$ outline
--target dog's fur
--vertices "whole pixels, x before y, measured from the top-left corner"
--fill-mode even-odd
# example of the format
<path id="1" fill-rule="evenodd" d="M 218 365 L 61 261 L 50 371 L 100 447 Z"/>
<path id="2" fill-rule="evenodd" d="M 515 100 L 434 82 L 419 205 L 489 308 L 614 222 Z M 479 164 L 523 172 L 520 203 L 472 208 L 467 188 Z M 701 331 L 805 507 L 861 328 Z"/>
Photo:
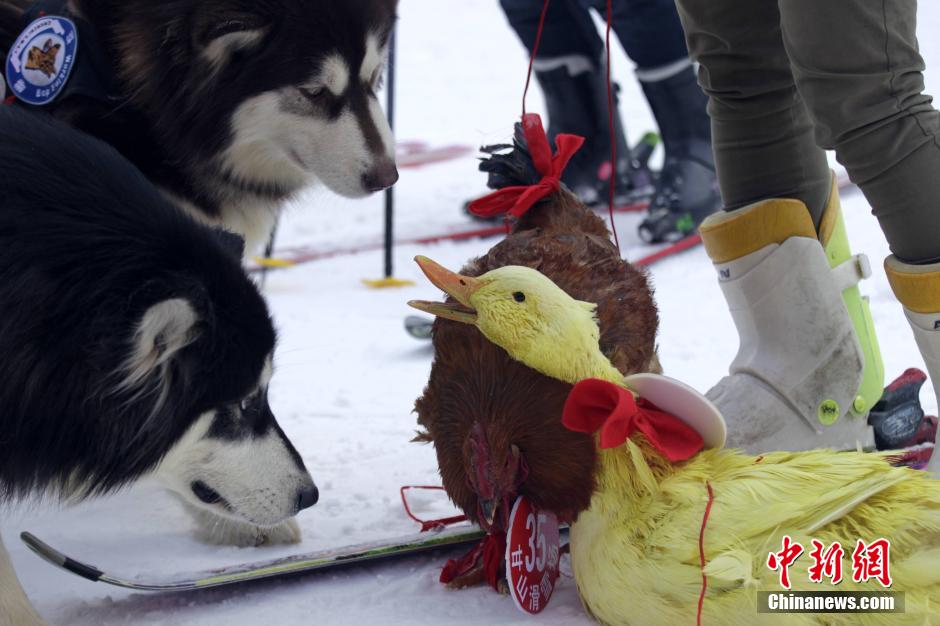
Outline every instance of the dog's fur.
<path id="1" fill-rule="evenodd" d="M 360 197 L 394 184 L 398 176 L 394 163 L 394 143 L 389 126 L 375 95 L 383 68 L 387 43 L 394 23 L 396 0 L 69 0 L 70 12 L 95 28 L 109 66 L 101 70 L 114 79 L 121 99 L 115 104 L 84 98 L 61 99 L 48 107 L 57 117 L 112 144 L 168 195 L 202 221 L 222 225 L 246 238 L 249 252 L 268 236 L 282 202 L 316 180 L 343 196 Z M 22 27 L 20 15 L 26 0 L 0 0 L 0 50 L 8 48 Z"/>
<path id="2" fill-rule="evenodd" d="M 139 171 L 108 146 L 45 115 L 11 107 L 0 108 L 0 322 L 0 502 L 38 495 L 74 500 L 108 493 L 154 472 L 208 525 L 205 531 L 222 541 L 253 544 L 275 535 L 276 540 L 296 538 L 296 526 L 284 522 L 316 501 L 316 489 L 301 459 L 276 422 L 266 399 L 276 335 L 264 301 L 240 266 L 241 239 L 195 222 L 160 194 Z M 0 625 L 35 622 L 0 543 Z"/>

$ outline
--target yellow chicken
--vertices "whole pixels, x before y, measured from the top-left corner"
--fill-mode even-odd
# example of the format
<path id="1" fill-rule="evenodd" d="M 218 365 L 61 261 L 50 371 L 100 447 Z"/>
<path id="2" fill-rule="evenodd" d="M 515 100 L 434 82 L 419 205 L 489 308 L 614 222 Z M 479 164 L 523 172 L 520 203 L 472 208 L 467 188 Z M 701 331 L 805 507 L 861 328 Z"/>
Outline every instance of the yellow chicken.
<path id="1" fill-rule="evenodd" d="M 572 564 L 580 596 L 586 609 L 602 624 L 695 624 L 704 580 L 708 580 L 700 611 L 703 624 L 940 624 L 940 483 L 922 472 L 890 466 L 884 454 L 823 450 L 769 453 L 758 458 L 722 448 L 705 449 L 685 461 L 672 463 L 637 431 L 618 447 L 598 450 L 596 487 L 589 508 L 582 512 L 570 530 Z M 417 260 L 432 281 L 458 301 L 451 304 L 418 302 L 413 305 L 439 316 L 472 324 L 509 355 L 543 374 L 571 383 L 597 378 L 626 388 L 623 376 L 600 351 L 593 305 L 575 300 L 536 270 L 516 266 L 502 267 L 474 279 L 455 274 L 421 256 Z M 780 571 L 769 568 L 770 554 L 782 551 L 785 536 L 806 550 L 788 569 L 792 591 L 886 591 L 877 580 L 853 582 L 853 557 L 859 539 L 867 544 L 883 538 L 890 541 L 889 572 L 893 591 L 904 591 L 904 613 L 759 614 L 759 591 L 781 592 Z M 828 550 L 837 541 L 845 552 L 838 561 L 844 573 L 840 584 L 809 582 L 814 538 Z"/>

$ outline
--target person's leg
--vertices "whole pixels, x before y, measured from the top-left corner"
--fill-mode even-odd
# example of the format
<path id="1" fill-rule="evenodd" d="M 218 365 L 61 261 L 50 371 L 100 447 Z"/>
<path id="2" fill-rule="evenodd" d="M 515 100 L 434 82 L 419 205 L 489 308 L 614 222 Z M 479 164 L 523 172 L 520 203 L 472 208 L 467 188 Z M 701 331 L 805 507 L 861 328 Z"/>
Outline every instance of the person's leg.
<path id="1" fill-rule="evenodd" d="M 728 212 L 709 217 L 700 228 L 707 251 L 713 261 L 740 338 L 740 348 L 728 375 L 707 393 L 729 419 L 729 441 L 753 452 L 826 446 L 852 448 L 873 443 L 866 420 L 867 410 L 881 397 L 881 366 L 866 304 L 855 285 L 866 273 L 866 265 L 850 254 L 825 154 L 815 145 L 812 122 L 796 88 L 782 36 L 777 0 L 678 0 L 692 58 L 701 63 L 700 81 L 708 94 L 719 179 Z"/>
<path id="2" fill-rule="evenodd" d="M 797 82 L 816 122 L 817 140 L 822 147 L 833 148 L 854 181 L 861 187 L 881 225 L 894 255 L 886 260 L 885 268 L 896 296 L 902 304 L 934 386 L 935 394 L 940 397 L 940 263 L 940 129 L 940 115 L 924 92 L 923 65 L 916 39 L 917 0 L 886 0 L 880 4 L 854 0 L 839 0 L 820 4 L 796 0 L 781 2 L 784 39 L 792 61 Z M 933 455 L 929 469 L 940 476 L 940 454 Z"/>
<path id="3" fill-rule="evenodd" d="M 650 204 L 649 213 L 639 227 L 640 237 L 649 242 L 675 240 L 691 234 L 705 217 L 719 208 L 720 202 L 716 184 L 711 139 L 710 123 L 706 110 L 707 98 L 697 83 L 674 0 L 614 0 L 612 8 L 612 27 L 627 54 L 636 65 L 636 74 L 658 126 L 665 151 L 663 168 Z M 606 0 L 580 0 L 583 5 L 595 8 L 602 17 L 606 19 Z"/>
<path id="4" fill-rule="evenodd" d="M 610 142 L 605 74 L 602 62 L 603 45 L 589 14 L 576 0 L 556 0 L 550 3 L 537 56 L 534 63 L 535 76 L 545 96 L 548 118 L 548 133 L 551 139 L 560 132 L 576 134 L 586 138 L 585 144 L 572 160 L 563 177 L 564 182 L 586 202 L 593 203 L 607 197 L 599 192 L 603 182 L 598 178 L 602 165 L 609 162 Z M 512 27 L 530 54 L 535 44 L 543 2 L 539 0 L 501 0 L 501 5 Z M 618 144 L 618 153 L 623 156 L 624 169 L 629 166 L 625 136 L 619 115 L 615 119 L 615 134 Z"/>
<path id="5" fill-rule="evenodd" d="M 550 2 L 543 29 L 538 58 L 549 59 L 566 59 L 579 70 L 586 62 L 593 66 L 603 53 L 604 46 L 595 29 L 589 14 L 573 0 L 556 0 Z M 501 7 L 510 25 L 530 54 L 534 47 L 538 31 L 539 21 L 544 4 L 543 0 L 500 0 Z"/>
<path id="6" fill-rule="evenodd" d="M 940 392 L 940 263 L 940 129 L 940 115 L 924 92 L 923 65 L 916 39 L 917 0 L 886 0 L 876 3 L 859 0 L 830 0 L 822 4 L 805 0 L 781 0 L 783 32 L 797 84 L 815 121 L 817 141 L 823 147 L 835 149 L 837 157 L 866 196 L 894 254 L 884 264 L 896 297 L 902 304 L 938 396 Z M 935 454 L 929 468 L 940 475 L 940 454 Z"/>
<path id="7" fill-rule="evenodd" d="M 612 7 L 612 27 L 628 56 L 639 68 L 652 70 L 672 66 L 690 65 L 685 39 L 674 0 L 614 0 Z M 579 0 L 582 6 L 593 8 L 606 20 L 606 0 Z"/>
<path id="8" fill-rule="evenodd" d="M 817 144 L 834 151 L 854 182 L 862 189 L 883 229 L 894 254 L 903 261 L 915 263 L 940 261 L 940 113 L 931 105 L 932 98 L 924 93 L 923 62 L 916 39 L 917 0 L 826 0 L 780 0 L 783 38 L 797 85 L 815 123 Z"/>
<path id="9" fill-rule="evenodd" d="M 777 0 L 676 0 L 692 58 L 700 64 L 698 79 L 710 99 L 708 109 L 712 122 L 712 139 L 720 188 L 725 208 L 736 209 L 767 198 L 792 198 L 800 200 L 809 208 L 817 223 L 829 196 L 830 174 L 824 152 L 815 144 L 812 121 L 796 88 L 782 37 Z"/>
<path id="10" fill-rule="evenodd" d="M 902 261 L 892 255 L 885 260 L 885 268 L 891 286 L 905 313 L 933 384 L 936 396 L 940 399 L 940 321 L 940 263 L 914 265 Z M 940 478 L 940 453 L 934 453 L 927 468 Z"/>

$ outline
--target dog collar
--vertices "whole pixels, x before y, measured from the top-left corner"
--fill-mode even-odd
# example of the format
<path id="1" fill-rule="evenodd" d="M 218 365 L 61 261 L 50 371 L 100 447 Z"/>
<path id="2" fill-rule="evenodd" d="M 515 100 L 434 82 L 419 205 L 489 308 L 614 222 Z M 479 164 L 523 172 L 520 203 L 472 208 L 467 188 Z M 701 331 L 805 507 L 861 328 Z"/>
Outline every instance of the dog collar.
<path id="1" fill-rule="evenodd" d="M 66 101 L 77 96 L 112 104 L 122 99 L 96 28 L 90 22 L 69 12 L 66 0 L 35 0 L 23 14 L 24 27 L 9 51 L 2 51 L 8 93 L 21 103 L 33 106 L 45 106 Z"/>

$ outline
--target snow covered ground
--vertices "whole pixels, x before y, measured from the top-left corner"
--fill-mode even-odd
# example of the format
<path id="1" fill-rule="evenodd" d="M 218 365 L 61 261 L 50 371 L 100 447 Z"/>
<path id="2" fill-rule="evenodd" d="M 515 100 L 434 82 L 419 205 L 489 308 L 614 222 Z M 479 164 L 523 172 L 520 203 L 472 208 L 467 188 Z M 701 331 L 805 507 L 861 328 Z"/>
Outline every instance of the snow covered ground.
<path id="1" fill-rule="evenodd" d="M 4 538 L 26 589 L 42 613 L 56 625 L 177 624 L 566 624 L 590 623 L 580 608 L 572 580 L 564 577 L 549 608 L 535 620 L 518 613 L 511 600 L 484 589 L 450 593 L 436 581 L 446 554 L 222 590 L 161 596 L 126 592 L 59 573 L 37 559 L 16 539 L 19 531 L 28 529 L 75 556 L 121 573 L 151 572 L 170 574 L 409 534 L 417 530 L 397 500 L 400 485 L 438 483 L 434 449 L 409 442 L 416 424 L 411 410 L 427 379 L 432 355 L 428 345 L 411 339 L 401 329 L 407 300 L 440 296 L 420 275 L 410 258 L 421 252 L 454 269 L 489 248 L 491 240 L 402 248 L 394 251 L 398 277 L 415 279 L 416 287 L 375 292 L 362 286 L 359 279 L 380 277 L 383 265 L 380 252 L 336 258 L 273 274 L 266 289 L 281 337 L 270 400 L 280 422 L 302 453 L 321 490 L 321 503 L 299 516 L 305 539 L 300 546 L 248 549 L 203 546 L 190 536 L 188 519 L 174 500 L 153 485 L 143 484 L 114 497 L 63 510 L 31 504 L 2 514 Z M 518 113 L 527 60 L 493 0 L 401 0 L 398 137 L 440 144 L 504 142 Z M 704 391 L 724 373 L 738 343 L 707 258 L 701 248 L 656 265 L 653 272 L 662 321 L 659 341 L 663 365 L 668 373 Z M 399 235 L 430 234 L 461 223 L 459 204 L 484 189 L 473 156 L 404 173 L 397 189 Z M 863 288 L 870 296 L 889 378 L 911 365 L 923 365 L 879 262 L 889 251 L 862 195 L 853 191 L 845 195 L 844 208 L 853 247 L 870 255 L 876 274 Z M 282 226 L 281 245 L 312 244 L 337 247 L 378 238 L 382 228 L 380 197 L 353 203 L 314 191 L 293 206 Z M 620 54 L 615 61 L 617 78 L 624 87 L 622 107 L 632 139 L 654 126 L 626 60 Z M 940 43 L 933 34 L 940 25 L 940 7 L 924 2 L 920 9 L 921 48 L 929 64 L 940 65 Z M 632 259 L 640 255 L 635 216 L 617 218 L 623 250 Z M 452 511 L 441 494 L 415 498 L 417 515 L 443 515 Z M 940 69 L 928 74 L 928 90 L 940 90 Z M 929 411 L 937 409 L 932 390 L 926 388 L 922 398 Z M 540 96 L 536 88 L 530 95 L 530 109 L 540 109 Z"/>

